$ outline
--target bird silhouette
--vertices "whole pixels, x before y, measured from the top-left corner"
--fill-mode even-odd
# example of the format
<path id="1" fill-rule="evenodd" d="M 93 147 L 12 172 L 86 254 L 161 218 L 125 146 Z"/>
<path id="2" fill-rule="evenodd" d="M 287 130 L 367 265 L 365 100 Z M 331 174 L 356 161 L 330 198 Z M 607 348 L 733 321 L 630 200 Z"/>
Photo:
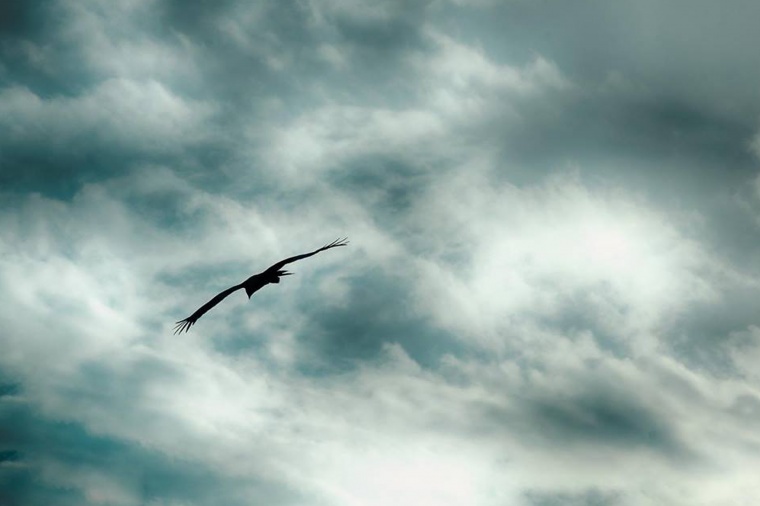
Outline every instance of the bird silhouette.
<path id="1" fill-rule="evenodd" d="M 347 238 L 336 240 L 319 248 L 312 252 L 290 257 L 276 263 L 261 273 L 255 274 L 240 284 L 231 287 L 219 293 L 188 317 L 177 322 L 174 328 L 174 333 L 177 334 L 183 331 L 187 332 L 191 326 L 195 324 L 198 319 L 232 293 L 240 289 L 245 289 L 248 299 L 257 291 L 268 284 L 272 283 L 276 284 L 280 282 L 280 277 L 293 274 L 281 269 L 285 265 L 314 255 L 318 253 L 332 248 L 344 246 L 348 244 Z"/>

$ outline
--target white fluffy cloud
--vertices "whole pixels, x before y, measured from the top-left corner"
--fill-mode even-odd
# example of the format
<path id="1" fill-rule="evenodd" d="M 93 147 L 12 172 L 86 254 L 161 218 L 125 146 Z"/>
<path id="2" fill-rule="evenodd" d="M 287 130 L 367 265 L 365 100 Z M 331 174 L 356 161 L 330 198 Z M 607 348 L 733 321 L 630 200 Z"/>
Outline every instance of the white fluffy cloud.
<path id="1" fill-rule="evenodd" d="M 537 187 L 518 187 L 508 184 L 495 184 L 477 166 L 452 178 L 444 178 L 418 200 L 411 227 L 421 232 L 417 246 L 430 259 L 420 265 L 426 272 L 418 291 L 421 304 L 432 308 L 440 321 L 486 339 L 514 339 L 513 333 L 498 337 L 493 334 L 528 321 L 551 319 L 569 306 L 586 305 L 581 311 L 597 322 L 599 329 L 634 340 L 650 335 L 691 302 L 716 296 L 705 278 L 712 267 L 707 253 L 692 239 L 679 233 L 677 223 L 668 223 L 668 218 L 613 189 L 589 190 L 572 176 L 558 176 Z M 437 298 L 427 297 L 427 293 L 438 293 Z"/>
<path id="2" fill-rule="evenodd" d="M 465 159 L 488 155 L 490 148 L 483 143 L 481 138 L 494 122 L 503 129 L 521 121 L 514 106 L 527 101 L 541 101 L 543 93 L 560 91 L 571 86 L 554 64 L 540 57 L 523 68 L 494 63 L 480 50 L 470 47 L 432 30 L 426 37 L 435 48 L 432 56 L 427 53 L 412 53 L 408 56 L 404 88 L 415 105 L 398 108 L 357 106 L 329 103 L 301 115 L 292 121 L 269 131 L 262 131 L 258 127 L 251 130 L 252 137 L 265 137 L 267 144 L 263 161 L 269 166 L 291 176 L 293 182 L 312 185 L 324 172 L 342 168 L 363 157 L 378 156 L 395 156 L 417 166 L 442 165 L 446 168 Z"/>
<path id="3" fill-rule="evenodd" d="M 42 98 L 26 88 L 16 87 L 3 90 L 0 94 L 0 127 L 4 134 L 3 144 L 18 149 L 27 146 L 32 150 L 44 145 L 46 150 L 62 152 L 73 152 L 91 149 L 88 144 L 117 150 L 132 149 L 150 153 L 174 152 L 183 147 L 199 141 L 204 135 L 200 125 L 214 110 L 209 105 L 184 99 L 175 95 L 160 83 L 153 81 L 142 82 L 119 78 L 106 80 L 89 92 L 77 97 Z"/>

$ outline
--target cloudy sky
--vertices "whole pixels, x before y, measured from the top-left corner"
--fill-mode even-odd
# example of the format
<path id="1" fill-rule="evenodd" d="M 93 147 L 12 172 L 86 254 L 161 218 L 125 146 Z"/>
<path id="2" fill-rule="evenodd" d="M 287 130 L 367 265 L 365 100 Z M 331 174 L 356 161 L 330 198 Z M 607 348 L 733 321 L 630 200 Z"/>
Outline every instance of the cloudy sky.
<path id="1" fill-rule="evenodd" d="M 760 498 L 760 103 L 759 2 L 747 0 L 610 0 L 460 0 L 322 1 L 41 0 L 0 3 L 0 505 L 36 505 L 515 506 L 751 505 Z M 292 265 L 296 274 L 248 299 L 239 291 L 206 315 L 186 335 L 174 336 L 171 327 L 216 293 L 285 257 L 309 251 L 344 235 L 352 244 Z"/>

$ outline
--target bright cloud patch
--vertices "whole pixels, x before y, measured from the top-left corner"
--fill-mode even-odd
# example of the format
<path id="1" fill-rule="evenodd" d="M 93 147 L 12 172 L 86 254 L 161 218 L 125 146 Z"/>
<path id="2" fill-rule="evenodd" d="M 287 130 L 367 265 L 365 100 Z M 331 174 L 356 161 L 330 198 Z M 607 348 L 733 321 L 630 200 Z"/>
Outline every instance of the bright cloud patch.
<path id="1" fill-rule="evenodd" d="M 200 135 L 199 124 L 212 110 L 203 104 L 193 104 L 175 96 L 158 82 L 149 81 L 144 83 L 121 79 L 112 79 L 104 82 L 90 93 L 79 97 L 61 97 L 44 100 L 25 88 L 13 88 L 4 90 L 0 96 L 0 112 L 5 144 L 15 148 L 26 145 L 31 149 L 36 148 L 44 142 L 47 150 L 64 151 L 88 148 L 82 145 L 88 142 L 104 143 L 109 149 L 121 149 L 133 147 L 148 152 L 162 152 L 175 150 L 185 144 L 197 141 Z"/>
<path id="2" fill-rule="evenodd" d="M 572 178 L 558 178 L 536 188 L 517 188 L 510 185 L 494 186 L 476 172 L 442 182 L 419 204 L 415 226 L 427 235 L 418 242 L 430 260 L 420 266 L 427 272 L 418 295 L 422 305 L 432 306 L 439 319 L 462 329 L 479 329 L 475 334 L 481 338 L 499 329 L 514 328 L 527 321 L 538 322 L 561 318 L 563 312 L 583 303 L 586 322 L 618 336 L 643 336 L 656 330 L 689 302 L 711 297 L 711 290 L 702 276 L 709 260 L 694 242 L 679 236 L 675 228 L 643 205 L 629 200 L 614 191 L 591 192 Z M 424 295 L 431 291 L 441 294 L 433 299 Z M 512 332 L 497 340 L 512 338 Z"/>

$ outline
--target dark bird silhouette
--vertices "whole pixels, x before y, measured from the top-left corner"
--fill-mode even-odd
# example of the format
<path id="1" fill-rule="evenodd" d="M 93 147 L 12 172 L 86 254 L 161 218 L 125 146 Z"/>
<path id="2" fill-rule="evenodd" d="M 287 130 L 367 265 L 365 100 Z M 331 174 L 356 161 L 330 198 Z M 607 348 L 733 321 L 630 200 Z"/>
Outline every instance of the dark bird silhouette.
<path id="1" fill-rule="evenodd" d="M 336 240 L 312 252 L 287 258 L 271 266 L 263 272 L 254 275 L 250 277 L 242 283 L 231 287 L 219 293 L 187 318 L 177 322 L 173 332 L 177 334 L 183 331 L 187 332 L 191 326 L 195 324 L 198 319 L 232 293 L 240 289 L 244 288 L 249 299 L 257 291 L 268 284 L 272 283 L 276 284 L 280 282 L 280 277 L 293 274 L 281 269 L 285 265 L 314 255 L 320 252 L 333 248 L 348 245 L 347 238 Z"/>

